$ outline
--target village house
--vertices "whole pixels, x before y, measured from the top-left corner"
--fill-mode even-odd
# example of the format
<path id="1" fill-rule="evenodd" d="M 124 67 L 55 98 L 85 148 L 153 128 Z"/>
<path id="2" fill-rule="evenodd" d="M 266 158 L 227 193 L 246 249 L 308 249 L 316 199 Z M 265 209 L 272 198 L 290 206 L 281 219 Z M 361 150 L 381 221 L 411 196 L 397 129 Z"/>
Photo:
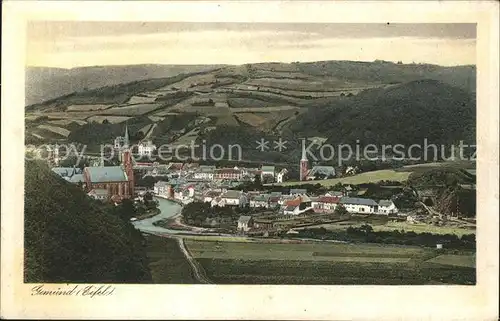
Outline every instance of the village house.
<path id="1" fill-rule="evenodd" d="M 333 213 L 335 209 L 341 198 L 340 197 L 328 196 L 321 196 L 312 202 L 312 204 L 313 208 L 316 213 Z"/>
<path id="2" fill-rule="evenodd" d="M 282 183 L 284 181 L 285 177 L 288 172 L 286 168 L 283 168 L 280 172 L 276 174 L 276 182 L 278 183 Z"/>
<path id="3" fill-rule="evenodd" d="M 105 201 L 108 199 L 108 191 L 105 189 L 93 189 L 86 194 L 96 200 Z"/>
<path id="4" fill-rule="evenodd" d="M 272 195 L 266 194 L 262 194 L 260 195 L 254 196 L 254 197 L 250 199 L 250 204 L 249 204 L 251 208 L 268 208 L 269 206 L 269 200 L 271 196 Z"/>
<path id="5" fill-rule="evenodd" d="M 83 171 L 81 168 L 75 167 L 53 167 L 52 171 L 67 181 L 71 183 L 76 184 L 83 183 L 84 181 Z"/>
<path id="6" fill-rule="evenodd" d="M 193 176 L 195 179 L 208 180 L 213 180 L 214 178 L 215 168 L 216 170 L 215 166 L 201 165 L 196 171 Z"/>
<path id="7" fill-rule="evenodd" d="M 223 197 L 218 196 L 218 197 L 213 198 L 211 202 L 210 201 L 211 207 L 219 206 L 217 207 L 225 207 L 225 199 L 221 198 Z"/>
<path id="8" fill-rule="evenodd" d="M 379 206 L 378 213 L 383 214 L 387 214 L 385 215 L 392 214 L 397 214 L 398 212 L 398 210 L 392 200 L 380 200 L 379 202 Z"/>
<path id="9" fill-rule="evenodd" d="M 221 194 L 221 192 L 219 191 L 210 190 L 206 192 L 205 193 L 203 196 L 203 202 L 212 202 L 213 199 L 220 196 Z"/>
<path id="10" fill-rule="evenodd" d="M 331 178 L 335 177 L 335 170 L 333 166 L 313 166 L 313 167 L 307 174 L 307 180 L 314 180 L 320 177 L 320 176 L 324 178 L 324 179 Z"/>
<path id="11" fill-rule="evenodd" d="M 347 211 L 351 213 L 364 213 L 369 214 L 378 213 L 378 203 L 371 199 L 360 198 L 348 197 L 342 197 L 339 203 L 344 205 Z"/>
<path id="12" fill-rule="evenodd" d="M 164 181 L 159 181 L 154 184 L 153 190 L 156 195 L 161 195 L 165 196 L 170 195 L 171 189 L 171 187 L 169 183 Z"/>
<path id="13" fill-rule="evenodd" d="M 265 177 L 271 177 L 272 181 L 274 181 L 275 177 L 275 166 L 262 166 L 261 171 L 261 181 L 264 181 Z"/>
<path id="14" fill-rule="evenodd" d="M 243 172 L 241 169 L 235 168 L 224 168 L 220 169 L 216 169 L 214 173 L 214 179 L 217 180 L 241 180 L 243 177 Z"/>
<path id="15" fill-rule="evenodd" d="M 152 142 L 152 141 L 147 140 L 149 141 L 142 141 L 142 142 L 138 144 L 138 152 L 139 156 L 144 157 L 151 157 L 156 149 L 156 147 Z"/>
<path id="16" fill-rule="evenodd" d="M 287 201 L 285 204 L 284 212 L 284 215 L 299 215 L 305 213 L 305 212 L 313 209 L 311 199 L 306 195 L 301 195 L 296 198 L 292 200 Z"/>
<path id="17" fill-rule="evenodd" d="M 183 169 L 184 164 L 179 162 L 173 162 L 169 163 L 167 168 L 170 173 L 175 172 L 173 173 L 181 172 Z"/>
<path id="18" fill-rule="evenodd" d="M 255 176 L 258 175 L 260 176 L 261 174 L 261 170 L 257 168 L 242 168 L 242 170 L 244 178 L 248 178 L 251 182 L 255 181 Z"/>
<path id="19" fill-rule="evenodd" d="M 327 191 L 329 192 L 325 193 L 325 196 L 336 197 L 341 198 L 339 197 L 345 196 L 344 193 L 345 192 L 339 191 Z"/>
<path id="20" fill-rule="evenodd" d="M 242 206 L 246 205 L 247 201 L 246 195 L 243 194 L 243 192 L 235 190 L 227 190 L 227 191 L 223 193 L 220 197 L 220 199 L 215 202 L 216 205 L 220 206 Z M 214 199 L 213 201 L 212 199 L 212 204 L 214 204 Z"/>
<path id="21" fill-rule="evenodd" d="M 238 220 L 238 223 L 237 228 L 239 231 L 248 232 L 251 228 L 253 224 L 253 221 L 251 216 L 240 216 Z"/>

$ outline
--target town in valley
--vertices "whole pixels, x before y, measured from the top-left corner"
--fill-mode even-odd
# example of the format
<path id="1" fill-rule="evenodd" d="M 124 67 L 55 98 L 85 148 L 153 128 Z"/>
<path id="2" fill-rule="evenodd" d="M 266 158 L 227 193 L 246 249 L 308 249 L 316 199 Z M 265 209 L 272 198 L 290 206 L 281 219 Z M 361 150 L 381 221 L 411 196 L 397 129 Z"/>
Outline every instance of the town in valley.
<path id="1" fill-rule="evenodd" d="M 272 24 L 257 28 L 274 28 L 273 32 L 296 35 L 289 43 L 276 42 L 274 46 L 287 48 L 297 58 L 257 62 L 226 62 L 215 59 L 207 48 L 207 63 L 134 63 L 142 49 L 126 64 L 97 66 L 99 61 L 79 62 L 84 66 L 46 67 L 40 57 L 32 57 L 33 66 L 26 66 L 25 149 L 25 282 L 80 283 L 236 284 L 409 285 L 446 284 L 476 284 L 476 107 L 475 24 L 439 24 L 423 27 L 416 24 L 412 32 L 404 25 L 377 24 L 354 28 L 348 24 L 309 24 L 305 32 L 294 25 Z M 161 43 L 159 29 L 177 39 L 177 28 L 202 28 L 194 24 L 170 23 L 130 24 L 130 33 L 137 28 L 145 28 L 139 38 L 147 44 L 149 35 Z M 258 48 L 260 42 L 248 37 L 246 24 L 206 24 L 202 26 L 224 39 L 228 27 L 250 48 Z M 339 41 L 354 53 L 342 59 L 333 48 L 321 61 L 303 56 L 318 45 L 329 46 L 329 41 Z M 377 48 L 394 43 L 425 51 L 427 61 L 414 61 L 415 57 L 389 56 L 389 50 Z M 383 57 L 365 58 L 349 45 L 339 32 L 344 30 Z M 28 28 L 34 35 L 34 30 L 78 30 L 71 23 L 39 22 Z M 120 32 L 109 22 L 103 32 L 120 43 Z M 61 49 L 68 40 L 87 47 L 77 32 L 72 38 L 60 34 Z M 443 41 L 448 57 L 435 50 L 435 41 Z M 240 50 L 229 41 L 220 40 L 227 50 Z M 180 50 L 172 43 L 162 51 Z M 254 30 L 256 39 L 266 32 Z M 452 59 L 454 51 L 464 55 Z"/>

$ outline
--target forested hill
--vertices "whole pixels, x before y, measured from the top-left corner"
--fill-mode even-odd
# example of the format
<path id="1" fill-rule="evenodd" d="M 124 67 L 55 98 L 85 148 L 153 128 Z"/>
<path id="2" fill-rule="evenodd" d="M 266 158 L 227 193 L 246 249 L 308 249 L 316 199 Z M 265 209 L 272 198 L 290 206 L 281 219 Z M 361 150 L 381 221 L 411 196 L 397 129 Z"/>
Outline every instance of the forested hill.
<path id="1" fill-rule="evenodd" d="M 36 283 L 40 282 L 105 283 L 151 283 L 151 276 L 141 234 L 126 220 L 119 218 L 119 208 L 109 207 L 91 199 L 76 186 L 70 184 L 53 174 L 45 164 L 34 161 L 27 161 L 25 165 L 25 241 L 24 252 L 25 261 L 24 274 L 25 282 Z"/>
<path id="2" fill-rule="evenodd" d="M 419 80 L 384 88 L 378 88 L 364 91 L 357 95 L 350 97 L 346 96 L 317 102 L 315 108 L 309 108 L 306 113 L 302 114 L 290 128 L 299 135 L 306 136 L 320 135 L 328 138 L 331 143 L 335 144 L 346 143 L 351 144 L 359 140 L 361 144 L 422 144 L 426 137 L 429 143 L 440 144 L 457 144 L 461 140 L 471 142 L 475 141 L 476 100 L 472 94 L 460 88 L 448 85 L 436 80 Z"/>

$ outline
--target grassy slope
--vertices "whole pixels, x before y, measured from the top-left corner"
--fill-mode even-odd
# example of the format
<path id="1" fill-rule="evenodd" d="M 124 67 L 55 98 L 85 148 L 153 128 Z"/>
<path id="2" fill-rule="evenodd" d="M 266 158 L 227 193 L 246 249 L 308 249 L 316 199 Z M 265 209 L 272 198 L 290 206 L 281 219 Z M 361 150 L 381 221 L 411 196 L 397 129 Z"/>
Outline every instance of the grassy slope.
<path id="1" fill-rule="evenodd" d="M 374 183 L 385 180 L 396 181 L 402 182 L 407 180 L 410 175 L 410 172 L 400 172 L 392 170 L 379 170 L 375 171 L 367 172 L 355 175 L 342 178 L 327 179 L 325 180 L 310 181 L 310 183 L 315 184 L 319 183 L 324 186 L 331 186 L 335 185 L 339 183 L 346 184 L 352 184 L 354 185 L 368 183 Z M 280 184 L 284 186 L 300 184 L 304 182 L 295 181 L 291 181 Z"/>
<path id="2" fill-rule="evenodd" d="M 149 265 L 154 283 L 161 284 L 167 283 L 172 284 L 189 284 L 198 283 L 192 273 L 192 269 L 189 263 L 179 248 L 177 242 L 173 239 L 157 237 L 149 235 L 151 236 L 146 236 L 147 242 L 147 254 L 150 261 Z"/>
<path id="3" fill-rule="evenodd" d="M 51 172 L 45 164 L 27 160 L 25 167 L 25 282 L 99 282 L 142 283 L 151 281 L 151 277 L 147 264 L 147 260 L 141 243 L 143 240 L 140 234 L 131 224 L 120 219 L 112 207 L 107 207 L 96 201 L 92 200 L 76 186 L 68 183 Z"/>

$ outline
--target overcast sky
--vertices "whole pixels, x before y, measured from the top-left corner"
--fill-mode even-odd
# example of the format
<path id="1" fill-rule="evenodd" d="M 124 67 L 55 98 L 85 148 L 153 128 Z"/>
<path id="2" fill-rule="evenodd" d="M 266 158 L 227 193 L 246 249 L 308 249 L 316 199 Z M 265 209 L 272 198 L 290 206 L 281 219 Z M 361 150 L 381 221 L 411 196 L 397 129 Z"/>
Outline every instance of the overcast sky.
<path id="1" fill-rule="evenodd" d="M 147 63 L 162 64 L 235 64 L 276 61 L 286 62 L 299 61 L 341 60 L 372 61 L 376 59 L 395 61 L 429 63 L 450 66 L 476 63 L 476 24 L 363 24 L 309 23 L 305 24 L 273 23 L 198 23 L 154 22 L 73 22 L 32 22 L 28 24 L 27 65 L 69 68 L 81 66 L 141 64 Z"/>

